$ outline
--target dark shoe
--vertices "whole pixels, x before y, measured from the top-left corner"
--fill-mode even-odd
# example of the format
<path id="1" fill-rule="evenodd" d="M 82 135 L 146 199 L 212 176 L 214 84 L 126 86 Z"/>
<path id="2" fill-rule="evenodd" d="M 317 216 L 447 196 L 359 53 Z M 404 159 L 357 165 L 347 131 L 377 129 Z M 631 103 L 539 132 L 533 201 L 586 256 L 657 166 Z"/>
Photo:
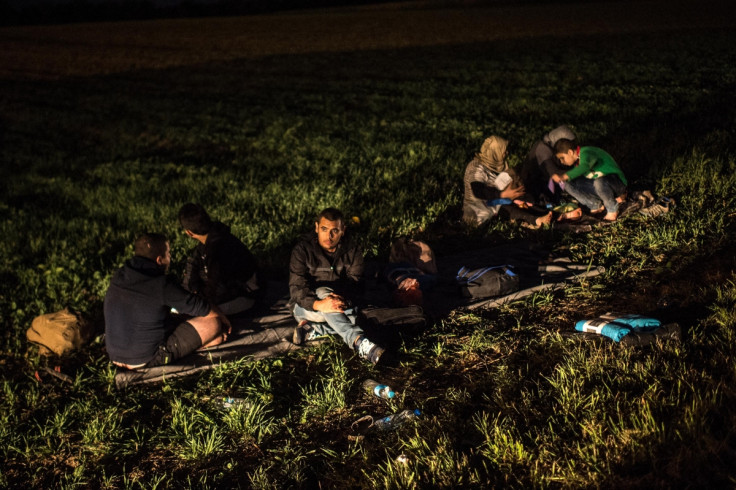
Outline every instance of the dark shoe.
<path id="1" fill-rule="evenodd" d="M 292 342 L 296 345 L 300 345 L 304 343 L 309 335 L 312 331 L 312 327 L 309 325 L 307 320 L 302 320 L 294 330 L 293 335 Z"/>
<path id="2" fill-rule="evenodd" d="M 375 344 L 369 340 L 364 337 L 357 346 L 358 355 L 362 359 L 368 360 L 370 362 L 374 365 L 378 364 L 379 361 L 384 352 L 384 348 Z"/>

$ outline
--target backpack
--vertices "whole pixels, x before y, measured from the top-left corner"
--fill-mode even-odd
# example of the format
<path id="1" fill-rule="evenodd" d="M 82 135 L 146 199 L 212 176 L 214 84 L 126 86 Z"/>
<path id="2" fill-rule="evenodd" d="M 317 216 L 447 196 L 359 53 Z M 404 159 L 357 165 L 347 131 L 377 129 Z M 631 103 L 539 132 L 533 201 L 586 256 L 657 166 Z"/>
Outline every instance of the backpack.
<path id="1" fill-rule="evenodd" d="M 93 332 L 92 325 L 78 315 L 66 308 L 60 311 L 37 316 L 26 333 L 28 341 L 39 345 L 39 354 L 43 356 L 54 354 L 61 356 L 79 348 L 91 339 Z"/>
<path id="2" fill-rule="evenodd" d="M 460 289 L 462 296 L 472 299 L 482 299 L 510 294 L 520 289 L 520 283 L 518 275 L 513 272 L 510 266 L 501 266 L 487 267 L 475 269 L 470 269 L 464 266 L 457 272 L 456 281 Z"/>
<path id="3" fill-rule="evenodd" d="M 399 345 L 402 336 L 407 335 L 411 336 L 421 333 L 429 323 L 422 308 L 416 305 L 390 308 L 375 307 L 359 309 L 359 324 L 364 330 L 368 338 L 386 347 Z"/>

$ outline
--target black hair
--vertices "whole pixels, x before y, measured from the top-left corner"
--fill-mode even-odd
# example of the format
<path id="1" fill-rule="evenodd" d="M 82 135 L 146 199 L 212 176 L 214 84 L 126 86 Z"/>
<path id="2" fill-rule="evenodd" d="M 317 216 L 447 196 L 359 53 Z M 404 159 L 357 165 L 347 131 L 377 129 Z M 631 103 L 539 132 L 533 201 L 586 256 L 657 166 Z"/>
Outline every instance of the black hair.
<path id="1" fill-rule="evenodd" d="M 421 253 L 421 247 L 407 237 L 401 237 L 395 241 L 390 250 L 389 262 L 393 263 L 404 262 L 408 262 L 413 265 L 418 264 Z"/>
<path id="2" fill-rule="evenodd" d="M 341 211 L 335 208 L 330 207 L 322 210 L 316 218 L 316 222 L 319 223 L 323 217 L 329 221 L 339 221 L 343 225 L 345 225 L 344 217 Z"/>
<path id="3" fill-rule="evenodd" d="M 179 222 L 184 229 L 198 235 L 208 235 L 213 223 L 205 209 L 200 204 L 188 203 L 180 208 L 178 215 Z"/>
<path id="4" fill-rule="evenodd" d="M 561 138 L 556 142 L 554 146 L 555 154 L 567 153 L 570 150 L 574 150 L 576 147 L 575 142 L 569 139 Z"/>
<path id="5" fill-rule="evenodd" d="M 166 252 L 166 245 L 168 241 L 167 237 L 165 235 L 158 233 L 151 233 L 145 232 L 138 236 L 134 245 L 134 255 L 148 258 L 155 261 L 159 257 L 165 256 Z"/>

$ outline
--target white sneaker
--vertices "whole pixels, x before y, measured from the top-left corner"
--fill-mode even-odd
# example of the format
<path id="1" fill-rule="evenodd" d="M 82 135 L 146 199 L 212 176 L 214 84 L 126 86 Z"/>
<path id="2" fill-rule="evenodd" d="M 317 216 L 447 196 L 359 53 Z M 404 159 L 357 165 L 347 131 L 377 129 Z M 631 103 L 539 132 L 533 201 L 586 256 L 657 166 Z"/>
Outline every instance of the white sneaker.
<path id="1" fill-rule="evenodd" d="M 358 354 L 361 359 L 367 360 L 373 364 L 376 365 L 379 361 L 381 357 L 384 352 L 383 348 L 375 344 L 366 338 L 363 338 L 359 343 L 357 347 Z"/>

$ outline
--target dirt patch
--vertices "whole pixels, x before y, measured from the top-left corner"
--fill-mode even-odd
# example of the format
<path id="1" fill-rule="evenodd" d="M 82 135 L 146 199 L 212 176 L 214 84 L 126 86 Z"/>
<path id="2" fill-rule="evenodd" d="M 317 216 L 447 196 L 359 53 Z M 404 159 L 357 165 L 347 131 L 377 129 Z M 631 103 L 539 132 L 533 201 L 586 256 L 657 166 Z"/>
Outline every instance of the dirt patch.
<path id="1" fill-rule="evenodd" d="M 267 56 L 453 45 L 547 36 L 583 36 L 593 34 L 732 28 L 732 3 L 721 0 L 687 1 L 673 2 L 658 0 L 649 2 L 614 2 L 490 6 L 471 2 L 444 6 L 418 4 L 394 8 L 317 10 L 258 16 L 82 24 L 73 25 L 16 27 L 0 29 L 0 79 L 27 80 L 88 76 L 195 65 L 241 59 L 253 59 Z"/>

